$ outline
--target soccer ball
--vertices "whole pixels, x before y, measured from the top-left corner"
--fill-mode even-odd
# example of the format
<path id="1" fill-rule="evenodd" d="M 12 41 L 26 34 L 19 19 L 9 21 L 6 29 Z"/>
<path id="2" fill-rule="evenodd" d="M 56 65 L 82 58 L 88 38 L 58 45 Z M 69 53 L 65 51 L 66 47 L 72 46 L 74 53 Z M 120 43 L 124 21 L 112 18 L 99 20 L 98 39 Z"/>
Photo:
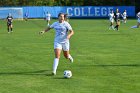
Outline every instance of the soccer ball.
<path id="1" fill-rule="evenodd" d="M 71 78 L 72 76 L 72 72 L 69 70 L 65 70 L 64 73 L 64 78 Z"/>

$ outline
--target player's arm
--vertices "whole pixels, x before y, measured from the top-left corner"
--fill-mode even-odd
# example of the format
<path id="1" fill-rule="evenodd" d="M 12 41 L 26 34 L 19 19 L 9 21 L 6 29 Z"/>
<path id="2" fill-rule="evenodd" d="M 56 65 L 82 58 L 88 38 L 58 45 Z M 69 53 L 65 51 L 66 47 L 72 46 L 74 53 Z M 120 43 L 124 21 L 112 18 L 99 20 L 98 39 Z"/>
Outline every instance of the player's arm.
<path id="1" fill-rule="evenodd" d="M 74 33 L 74 31 L 73 30 L 69 30 L 70 32 L 67 37 L 69 40 L 71 37 Z"/>
<path id="2" fill-rule="evenodd" d="M 49 27 L 44 30 L 45 31 L 40 31 L 39 34 L 44 34 L 44 33 L 49 31 L 51 28 Z"/>
<path id="3" fill-rule="evenodd" d="M 13 21 L 13 16 L 11 21 L 12 23 Z"/>

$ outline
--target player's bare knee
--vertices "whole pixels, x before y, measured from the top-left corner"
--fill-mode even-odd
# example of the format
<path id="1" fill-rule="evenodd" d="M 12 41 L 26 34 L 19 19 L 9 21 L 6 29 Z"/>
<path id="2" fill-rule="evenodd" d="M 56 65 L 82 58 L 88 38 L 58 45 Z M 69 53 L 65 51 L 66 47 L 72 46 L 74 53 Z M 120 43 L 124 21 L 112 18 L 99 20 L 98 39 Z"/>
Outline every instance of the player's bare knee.
<path id="1" fill-rule="evenodd" d="M 66 54 L 64 54 L 64 57 L 67 59 L 70 57 Z"/>

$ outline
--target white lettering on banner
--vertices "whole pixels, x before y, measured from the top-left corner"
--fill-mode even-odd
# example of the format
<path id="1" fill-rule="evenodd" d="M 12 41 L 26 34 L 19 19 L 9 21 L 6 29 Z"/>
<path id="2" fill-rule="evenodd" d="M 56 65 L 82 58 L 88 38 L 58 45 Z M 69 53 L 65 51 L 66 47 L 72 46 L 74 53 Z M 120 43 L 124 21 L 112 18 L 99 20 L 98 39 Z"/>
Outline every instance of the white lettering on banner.
<path id="1" fill-rule="evenodd" d="M 111 10 L 113 10 L 113 7 L 76 7 L 72 8 L 74 7 L 71 7 L 67 8 L 67 14 L 68 12 L 69 16 L 73 16 L 74 18 L 74 16 L 79 17 L 107 17 Z"/>
<path id="2" fill-rule="evenodd" d="M 109 7 L 108 10 L 108 15 L 111 11 L 112 9 L 113 11 L 113 7 Z"/>
<path id="3" fill-rule="evenodd" d="M 107 8 L 103 7 L 102 9 L 101 7 L 101 14 L 102 16 L 106 16 L 107 14 Z"/>
<path id="4" fill-rule="evenodd" d="M 87 16 L 87 14 L 84 14 L 85 10 L 84 12 L 84 8 L 82 8 L 82 16 Z"/>
<path id="5" fill-rule="evenodd" d="M 99 11 L 100 7 L 95 7 L 95 16 L 100 16 L 99 12 L 100 14 L 100 9 Z"/>
<path id="6" fill-rule="evenodd" d="M 91 7 L 88 7 L 88 16 L 93 16 L 95 15 L 91 14 Z"/>
<path id="7" fill-rule="evenodd" d="M 75 16 L 80 16 L 80 8 L 75 8 L 74 10 Z"/>
<path id="8" fill-rule="evenodd" d="M 69 16 L 73 16 L 73 14 L 71 13 L 73 9 L 71 8 L 67 8 L 67 12 Z"/>

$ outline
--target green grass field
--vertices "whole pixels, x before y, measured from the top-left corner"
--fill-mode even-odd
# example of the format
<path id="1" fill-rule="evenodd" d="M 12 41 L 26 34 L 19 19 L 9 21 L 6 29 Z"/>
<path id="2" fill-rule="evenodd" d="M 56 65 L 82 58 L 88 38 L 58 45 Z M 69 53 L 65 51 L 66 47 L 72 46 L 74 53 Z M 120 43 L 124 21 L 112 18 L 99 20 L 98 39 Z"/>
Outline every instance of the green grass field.
<path id="1" fill-rule="evenodd" d="M 54 58 L 53 43 L 55 32 L 53 30 L 40 36 L 38 32 L 44 29 L 46 24 L 45 20 L 29 20 L 28 22 L 15 20 L 13 23 L 14 26 L 13 33 L 7 34 L 6 21 L 2 20 L 0 22 L 0 93 L 140 93 L 140 33 L 140 29 L 131 29 L 130 27 L 136 24 L 136 20 L 128 20 L 127 24 L 121 24 L 120 31 L 107 30 L 109 24 L 108 20 L 100 20 L 91 19 L 87 20 L 81 19 L 77 20 L 71 19 L 70 22 L 75 32 L 74 36 L 71 39 L 71 48 L 70 52 L 74 59 L 74 63 L 70 63 L 63 57 L 62 53 L 56 76 L 49 76 L 52 70 L 53 60 Z M 63 79 L 63 71 L 68 69 L 71 70 L 73 74 L 72 79 Z M 54 19 L 51 23 L 55 21 Z"/>

